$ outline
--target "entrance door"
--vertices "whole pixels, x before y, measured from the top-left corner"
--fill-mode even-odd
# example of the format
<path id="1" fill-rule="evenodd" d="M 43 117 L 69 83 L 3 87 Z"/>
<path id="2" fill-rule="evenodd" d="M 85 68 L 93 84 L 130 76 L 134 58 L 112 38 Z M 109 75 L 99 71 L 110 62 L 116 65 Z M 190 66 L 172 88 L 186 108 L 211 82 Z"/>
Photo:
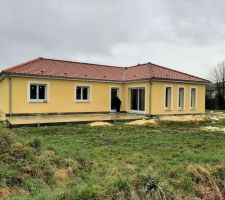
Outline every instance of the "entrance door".
<path id="1" fill-rule="evenodd" d="M 111 110 L 112 112 L 116 112 L 116 110 L 113 99 L 115 96 L 119 96 L 119 88 L 111 88 Z"/>
<path id="2" fill-rule="evenodd" d="M 145 109 L 145 88 L 133 88 L 131 89 L 130 90 L 130 110 L 133 111 L 143 112 Z"/>

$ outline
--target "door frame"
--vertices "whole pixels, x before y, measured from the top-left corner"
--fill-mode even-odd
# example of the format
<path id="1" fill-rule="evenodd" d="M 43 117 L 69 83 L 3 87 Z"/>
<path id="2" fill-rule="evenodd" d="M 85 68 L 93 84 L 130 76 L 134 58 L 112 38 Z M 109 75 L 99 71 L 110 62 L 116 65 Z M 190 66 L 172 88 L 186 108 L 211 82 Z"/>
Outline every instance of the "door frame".
<path id="1" fill-rule="evenodd" d="M 129 87 L 128 90 L 128 103 L 129 101 L 128 106 L 129 106 L 128 108 L 131 113 L 144 114 L 146 113 L 146 86 L 140 86 L 136 87 Z M 131 107 L 131 90 L 133 89 L 144 89 L 145 93 L 145 97 L 144 102 L 145 100 L 144 105 L 144 111 L 136 110 L 132 110 Z"/>
<path id="2" fill-rule="evenodd" d="M 120 99 L 122 103 L 121 96 L 121 87 L 119 86 L 110 86 L 109 91 L 109 111 L 113 113 L 117 111 L 116 110 L 112 110 L 111 107 L 111 98 L 112 98 L 111 94 L 111 90 L 113 89 L 117 89 L 117 95 Z"/>

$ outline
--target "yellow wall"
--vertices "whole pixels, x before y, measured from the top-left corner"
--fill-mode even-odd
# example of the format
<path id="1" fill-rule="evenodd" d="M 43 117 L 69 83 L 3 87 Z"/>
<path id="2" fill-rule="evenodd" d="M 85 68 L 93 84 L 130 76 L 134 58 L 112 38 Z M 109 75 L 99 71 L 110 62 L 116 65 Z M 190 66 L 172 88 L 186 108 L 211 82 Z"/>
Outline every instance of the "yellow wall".
<path id="1" fill-rule="evenodd" d="M 163 115 L 172 114 L 181 114 L 204 113 L 205 111 L 205 85 L 186 83 L 181 83 L 161 82 L 155 82 L 157 81 L 151 83 L 151 90 L 152 90 L 150 111 L 152 115 L 158 115 L 165 114 Z M 165 86 L 172 86 L 172 109 L 170 110 L 165 110 L 164 106 L 165 98 Z M 184 105 L 184 109 L 179 111 L 178 106 L 178 88 L 180 87 L 184 87 L 185 91 Z M 196 110 L 192 110 L 190 107 L 190 88 L 193 87 L 197 88 Z"/>
<path id="2" fill-rule="evenodd" d="M 122 87 L 118 84 L 102 83 L 84 81 L 60 80 L 41 79 L 21 78 L 13 78 L 12 83 L 12 100 L 12 113 L 52 113 L 59 112 L 57 113 L 66 112 L 106 112 L 110 110 L 110 87 Z M 48 102 L 44 103 L 31 102 L 27 99 L 28 93 L 29 83 L 41 83 L 47 84 L 48 89 Z M 84 86 L 90 86 L 90 102 L 76 102 L 75 97 L 75 85 Z M 122 110 L 125 106 L 123 98 L 125 98 L 121 90 Z"/>
<path id="3" fill-rule="evenodd" d="M 9 106 L 8 102 L 9 102 L 8 96 L 9 98 L 8 91 L 9 91 L 8 88 L 9 84 L 8 83 L 8 78 L 5 78 L 1 80 L 0 83 L 0 120 L 5 120 L 5 113 L 8 113 Z"/>
<path id="4" fill-rule="evenodd" d="M 130 112 L 130 88 L 145 87 L 145 109 L 144 114 L 160 115 L 163 114 L 174 114 L 205 113 L 205 85 L 192 84 L 186 83 L 158 82 L 154 81 L 151 84 L 150 81 L 134 82 L 120 84 L 118 83 L 99 82 L 83 81 L 63 80 L 43 79 L 26 78 L 12 77 L 12 113 L 47 113 L 80 112 L 110 112 L 110 102 L 111 88 L 115 87 L 119 88 L 119 95 L 122 102 L 121 110 L 124 111 Z M 48 102 L 43 103 L 29 102 L 28 95 L 29 83 L 41 83 L 47 84 L 48 98 Z M 9 113 L 9 81 L 7 77 L 0 82 L 0 112 Z M 76 102 L 75 97 L 75 86 L 77 85 L 90 86 L 91 102 Z M 166 111 L 164 108 L 165 86 L 168 85 L 173 87 L 172 97 L 173 104 L 172 110 Z M 185 109 L 182 111 L 178 110 L 178 86 L 184 86 L 185 90 Z M 196 110 L 190 110 L 190 87 L 197 87 L 197 103 Z"/>

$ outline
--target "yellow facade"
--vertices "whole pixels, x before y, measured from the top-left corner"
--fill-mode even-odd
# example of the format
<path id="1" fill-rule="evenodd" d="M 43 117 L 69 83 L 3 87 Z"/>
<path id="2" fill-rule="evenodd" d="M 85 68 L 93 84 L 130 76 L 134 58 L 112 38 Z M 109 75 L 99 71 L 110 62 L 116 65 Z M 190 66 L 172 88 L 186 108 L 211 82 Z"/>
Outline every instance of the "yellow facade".
<path id="1" fill-rule="evenodd" d="M 1 119 L 4 119 L 4 115 L 9 113 L 14 114 L 24 114 L 47 113 L 54 113 L 99 112 L 110 112 L 111 100 L 111 88 L 119 88 L 119 96 L 122 102 L 121 111 L 131 112 L 130 107 L 130 88 L 145 88 L 145 111 L 141 114 L 159 115 L 178 114 L 205 113 L 205 85 L 201 84 L 168 82 L 161 81 L 144 81 L 138 82 L 118 83 L 86 81 L 64 80 L 37 78 L 11 77 L 11 102 L 10 99 L 10 84 L 9 77 L 4 77 L 0 83 L 0 105 Z M 47 102 L 29 102 L 29 87 L 31 83 L 47 84 Z M 90 100 L 87 102 L 77 102 L 75 98 L 75 90 L 76 86 L 89 86 L 90 90 Z M 172 109 L 168 111 L 164 109 L 165 93 L 165 88 L 166 84 L 172 86 Z M 185 105 L 183 110 L 179 110 L 177 106 L 178 102 L 178 87 L 182 85 L 185 89 Z M 197 103 L 195 111 L 190 109 L 190 88 L 194 86 L 197 90 Z"/>
<path id="2" fill-rule="evenodd" d="M 163 82 L 165 81 L 161 82 L 153 82 L 152 81 L 150 89 L 151 87 L 150 109 L 150 113 L 153 115 L 161 115 L 180 114 L 187 114 L 204 113 L 205 111 L 205 85 L 203 84 L 183 83 Z M 172 106 L 170 110 L 166 110 L 165 107 L 165 87 L 167 86 L 171 86 L 172 90 Z M 179 110 L 178 105 L 178 88 L 180 87 L 184 88 L 184 108 Z M 196 102 L 196 107 L 195 109 L 191 109 L 190 102 L 190 89 L 192 88 L 196 88 L 197 93 Z"/>

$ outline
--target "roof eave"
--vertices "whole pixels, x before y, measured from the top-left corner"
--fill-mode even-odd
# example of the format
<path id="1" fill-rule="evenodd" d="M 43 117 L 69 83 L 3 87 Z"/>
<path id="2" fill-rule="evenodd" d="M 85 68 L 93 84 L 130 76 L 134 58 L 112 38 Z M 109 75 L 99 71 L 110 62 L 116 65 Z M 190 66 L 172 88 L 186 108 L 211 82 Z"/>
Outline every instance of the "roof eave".
<path id="1" fill-rule="evenodd" d="M 55 76 L 45 75 L 33 74 L 29 74 L 15 73 L 2 71 L 0 74 L 1 75 L 7 76 L 22 77 L 39 78 L 59 79 L 64 80 L 81 80 L 92 81 L 109 82 L 125 83 L 129 82 L 144 81 L 150 81 L 148 80 L 155 81 L 162 81 L 179 82 L 186 82 L 191 83 L 206 84 L 211 83 L 210 81 L 206 80 L 199 81 L 187 80 L 174 79 L 164 78 L 143 78 L 139 79 L 121 80 L 112 80 L 102 79 L 84 78 L 73 77 Z"/>
<path id="2" fill-rule="evenodd" d="M 47 75 L 31 74 L 16 73 L 8 72 L 2 72 L 6 75 L 4 76 L 12 77 L 16 77 L 33 78 L 39 78 L 50 79 L 67 80 L 80 80 L 93 81 L 110 82 L 115 82 L 119 83 L 124 81 L 116 80 L 111 80 L 101 79 L 85 78 L 72 77 L 56 76 Z"/>
<path id="3" fill-rule="evenodd" d="M 211 83 L 211 82 L 207 80 L 203 80 L 203 79 L 198 81 L 196 80 L 186 80 L 176 79 L 162 78 L 151 78 L 152 81 L 165 81 L 180 82 L 186 82 L 191 83 L 206 84 Z"/>

